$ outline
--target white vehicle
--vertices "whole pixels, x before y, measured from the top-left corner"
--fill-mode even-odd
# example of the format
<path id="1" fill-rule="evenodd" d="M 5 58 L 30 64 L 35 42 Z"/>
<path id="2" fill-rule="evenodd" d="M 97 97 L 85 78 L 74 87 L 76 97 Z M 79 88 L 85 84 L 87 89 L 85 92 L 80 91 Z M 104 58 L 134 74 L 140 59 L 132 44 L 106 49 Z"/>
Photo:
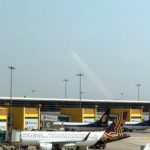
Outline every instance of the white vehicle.
<path id="1" fill-rule="evenodd" d="M 150 150 L 150 143 L 147 143 L 143 150 Z"/>
<path id="2" fill-rule="evenodd" d="M 53 150 L 51 149 L 56 149 L 58 150 L 63 148 L 61 147 L 69 147 L 67 148 L 73 147 L 77 147 L 79 150 L 79 147 L 87 147 L 96 148 L 100 149 L 101 147 L 105 147 L 106 143 L 109 142 L 119 140 L 128 137 L 128 136 L 122 133 L 123 124 L 124 124 L 127 114 L 128 113 L 121 113 L 112 124 L 108 127 L 107 127 L 105 131 L 95 132 L 91 132 L 63 131 L 22 131 L 15 134 L 15 133 L 12 134 L 13 136 L 12 142 L 19 142 L 20 144 L 25 146 L 25 145 L 29 146 L 30 145 L 36 145 L 40 146 L 41 149 L 45 149 L 45 147 L 47 147 L 46 149 Z"/>

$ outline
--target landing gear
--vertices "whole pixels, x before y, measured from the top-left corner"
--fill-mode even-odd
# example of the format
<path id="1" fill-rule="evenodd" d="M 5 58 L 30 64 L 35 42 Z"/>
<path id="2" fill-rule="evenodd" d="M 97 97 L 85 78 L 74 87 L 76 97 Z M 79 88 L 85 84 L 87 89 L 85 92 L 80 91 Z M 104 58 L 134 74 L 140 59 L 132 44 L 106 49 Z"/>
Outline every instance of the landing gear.
<path id="1" fill-rule="evenodd" d="M 105 143 L 102 147 L 102 149 L 105 149 L 106 148 L 106 144 Z"/>
<path id="2" fill-rule="evenodd" d="M 51 150 L 61 150 L 61 148 L 57 147 L 56 149 L 56 147 Z"/>
<path id="3" fill-rule="evenodd" d="M 59 144 L 55 144 L 52 149 L 53 150 L 61 150 L 61 148 Z"/>
<path id="4" fill-rule="evenodd" d="M 77 145 L 76 150 L 80 150 L 80 146 L 79 148 Z"/>
<path id="5" fill-rule="evenodd" d="M 106 144 L 97 144 L 92 147 L 89 148 L 96 149 L 102 150 L 106 148 Z"/>

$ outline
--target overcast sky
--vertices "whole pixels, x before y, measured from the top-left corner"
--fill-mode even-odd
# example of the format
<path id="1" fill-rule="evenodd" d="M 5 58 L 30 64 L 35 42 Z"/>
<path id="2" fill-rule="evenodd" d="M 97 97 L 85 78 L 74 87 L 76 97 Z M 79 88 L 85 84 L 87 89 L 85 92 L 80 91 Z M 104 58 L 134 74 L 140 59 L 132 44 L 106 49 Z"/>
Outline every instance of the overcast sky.
<path id="1" fill-rule="evenodd" d="M 64 98 L 64 84 L 63 79 L 67 78 L 67 98 L 79 98 L 79 77 L 75 75 L 83 72 L 82 83 L 83 98 L 106 99 L 120 99 L 123 92 L 123 99 L 137 99 L 138 89 L 136 85 L 140 82 L 140 99 L 149 100 L 150 98 L 150 12 L 150 0 L 139 0 L 100 0 L 62 0 L 26 0 L 22 1 L 18 0 L 0 0 L 0 68 L 1 72 L 0 77 L 0 96 L 10 96 L 10 71 L 7 66 L 13 65 L 17 68 L 13 72 L 13 96 L 25 96 L 29 97 L 33 96 L 32 90 L 35 90 L 34 97 Z"/>

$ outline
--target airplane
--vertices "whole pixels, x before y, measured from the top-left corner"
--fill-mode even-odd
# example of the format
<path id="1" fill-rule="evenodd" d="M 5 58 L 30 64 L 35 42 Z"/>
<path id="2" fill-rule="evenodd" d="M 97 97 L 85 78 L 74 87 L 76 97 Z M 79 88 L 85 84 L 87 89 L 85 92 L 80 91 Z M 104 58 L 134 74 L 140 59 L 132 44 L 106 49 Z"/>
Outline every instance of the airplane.
<path id="1" fill-rule="evenodd" d="M 138 122 L 125 122 L 124 129 L 125 132 L 132 132 L 134 130 L 143 130 L 150 129 L 150 118 L 149 120 Z M 108 121 L 108 125 L 112 123 L 112 121 Z"/>
<path id="2" fill-rule="evenodd" d="M 135 123 L 131 122 L 126 122 L 124 126 L 124 131 L 128 131 L 132 132 L 134 130 L 143 130 L 150 129 L 150 118 L 149 120 L 143 121 L 138 123 L 134 122 Z"/>
<path id="3" fill-rule="evenodd" d="M 110 111 L 110 109 L 107 109 L 100 119 L 97 121 L 93 123 L 83 123 L 67 122 L 54 122 L 53 124 L 53 128 L 57 127 L 55 126 L 63 127 L 65 131 L 70 131 L 68 130 L 77 131 L 96 131 L 103 130 L 108 126 L 108 122 Z"/>
<path id="4" fill-rule="evenodd" d="M 97 148 L 95 149 L 105 148 L 106 144 L 106 143 L 114 141 L 123 139 L 128 137 L 130 136 L 124 133 L 123 132 L 123 126 L 125 122 L 125 120 L 127 116 L 127 112 L 121 112 L 111 125 L 106 128 L 107 129 L 102 131 L 96 132 L 87 131 L 82 132 L 76 131 L 20 131 L 12 132 L 13 142 L 12 140 L 13 144 L 15 142 L 20 143 L 21 146 L 37 145 L 40 146 L 41 149 L 44 149 L 46 147 L 47 150 L 51 150 L 55 148 L 55 149 L 59 150 L 63 147 L 70 149 L 70 148 L 75 147 L 78 149 L 79 149 L 82 147 Z"/>

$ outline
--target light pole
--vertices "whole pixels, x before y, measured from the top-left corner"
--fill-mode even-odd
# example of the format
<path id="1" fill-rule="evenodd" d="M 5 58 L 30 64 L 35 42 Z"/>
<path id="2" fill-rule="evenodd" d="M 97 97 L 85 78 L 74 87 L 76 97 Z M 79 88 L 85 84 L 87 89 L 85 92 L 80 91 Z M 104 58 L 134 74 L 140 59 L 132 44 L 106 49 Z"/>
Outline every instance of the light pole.
<path id="1" fill-rule="evenodd" d="M 79 75 L 79 92 L 80 104 L 80 109 L 81 107 L 81 100 L 82 96 L 81 98 L 83 91 L 82 93 L 81 86 L 81 77 L 85 75 L 81 73 L 77 74 L 78 77 Z"/>
<path id="2" fill-rule="evenodd" d="M 138 83 L 136 86 L 138 87 L 138 102 L 140 98 L 140 91 L 139 90 L 141 89 L 139 89 L 141 85 L 141 84 Z"/>
<path id="3" fill-rule="evenodd" d="M 12 129 L 12 125 L 13 127 L 12 120 L 12 104 L 13 106 L 12 93 L 13 88 L 12 81 L 12 71 L 16 68 L 12 66 L 7 67 L 10 69 L 10 132 Z"/>
<path id="4" fill-rule="evenodd" d="M 62 80 L 65 82 L 65 98 L 67 98 L 67 82 L 70 80 L 67 79 Z"/>

